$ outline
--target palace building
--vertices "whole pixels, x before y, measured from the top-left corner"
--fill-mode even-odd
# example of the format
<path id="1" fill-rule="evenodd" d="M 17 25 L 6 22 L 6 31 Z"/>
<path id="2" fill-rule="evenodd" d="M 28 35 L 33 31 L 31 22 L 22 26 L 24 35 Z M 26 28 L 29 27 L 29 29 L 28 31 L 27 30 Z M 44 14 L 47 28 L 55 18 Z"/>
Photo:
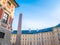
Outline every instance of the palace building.
<path id="1" fill-rule="evenodd" d="M 60 45 L 60 24 L 59 24 L 56 26 L 52 27 L 38 30 L 22 30 L 21 33 L 21 45 Z M 14 30 L 11 35 L 11 44 L 14 45 L 16 42 L 16 38 L 17 32 L 18 31 Z"/>
<path id="2" fill-rule="evenodd" d="M 12 23 L 14 16 L 14 11 L 17 6 L 18 8 L 18 5 L 15 0 L 0 0 L 0 45 L 10 45 L 11 43 L 10 42 L 10 38 L 12 30 Z"/>

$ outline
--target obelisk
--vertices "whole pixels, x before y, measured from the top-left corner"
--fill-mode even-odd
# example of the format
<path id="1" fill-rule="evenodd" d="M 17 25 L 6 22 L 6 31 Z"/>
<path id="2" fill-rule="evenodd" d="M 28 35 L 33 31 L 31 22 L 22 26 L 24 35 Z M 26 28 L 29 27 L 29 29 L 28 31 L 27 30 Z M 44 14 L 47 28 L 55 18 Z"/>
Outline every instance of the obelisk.
<path id="1" fill-rule="evenodd" d="M 21 45 L 21 34 L 22 22 L 22 12 L 19 16 L 18 27 L 16 39 L 16 44 L 14 45 Z"/>

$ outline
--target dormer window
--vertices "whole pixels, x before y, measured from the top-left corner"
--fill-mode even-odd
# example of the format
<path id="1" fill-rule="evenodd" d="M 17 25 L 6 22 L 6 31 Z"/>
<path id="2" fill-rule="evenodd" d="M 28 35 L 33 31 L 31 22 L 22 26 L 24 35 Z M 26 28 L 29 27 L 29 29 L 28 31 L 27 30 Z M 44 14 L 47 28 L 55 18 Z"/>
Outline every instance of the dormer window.
<path id="1" fill-rule="evenodd" d="M 2 18 L 2 22 L 6 24 L 7 24 L 9 15 L 6 13 L 5 12 Z"/>

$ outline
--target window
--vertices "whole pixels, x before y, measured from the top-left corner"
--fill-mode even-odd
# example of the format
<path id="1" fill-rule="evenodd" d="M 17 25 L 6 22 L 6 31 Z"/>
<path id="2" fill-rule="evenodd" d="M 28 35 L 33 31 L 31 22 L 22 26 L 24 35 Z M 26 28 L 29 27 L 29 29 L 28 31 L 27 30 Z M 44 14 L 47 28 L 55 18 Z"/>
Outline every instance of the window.
<path id="1" fill-rule="evenodd" d="M 58 32 L 58 38 L 60 42 L 60 34 Z"/>
<path id="2" fill-rule="evenodd" d="M 1 32 L 0 33 L 0 38 L 4 38 L 5 33 Z"/>
<path id="3" fill-rule="evenodd" d="M 30 42 L 30 45 L 32 45 L 32 42 Z"/>
<path id="4" fill-rule="evenodd" d="M 8 19 L 9 15 L 6 13 L 4 13 L 2 20 L 3 23 L 7 24 Z"/>
<path id="5" fill-rule="evenodd" d="M 8 0 L 7 2 L 9 6 L 10 5 L 11 7 L 11 4 Z"/>

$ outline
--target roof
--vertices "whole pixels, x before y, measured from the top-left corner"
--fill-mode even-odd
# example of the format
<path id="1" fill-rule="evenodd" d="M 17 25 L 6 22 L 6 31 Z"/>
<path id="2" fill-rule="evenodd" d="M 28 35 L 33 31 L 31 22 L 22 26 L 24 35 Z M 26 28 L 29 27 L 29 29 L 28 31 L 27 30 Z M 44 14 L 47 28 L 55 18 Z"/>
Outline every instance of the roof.
<path id="1" fill-rule="evenodd" d="M 29 34 L 29 30 L 22 30 L 22 34 Z"/>
<path id="2" fill-rule="evenodd" d="M 38 33 L 37 30 L 31 30 L 29 34 L 37 34 Z"/>
<path id="3" fill-rule="evenodd" d="M 60 27 L 60 24 L 56 25 L 56 26 L 43 29 L 37 30 L 39 31 L 35 30 L 22 30 L 21 33 L 24 34 L 35 34 L 40 33 L 49 32 L 53 31 L 53 28 L 56 27 Z M 15 30 L 11 33 L 13 34 L 17 34 L 17 30 Z"/>
<path id="4" fill-rule="evenodd" d="M 60 24 L 59 24 L 54 27 L 60 27 Z"/>
<path id="5" fill-rule="evenodd" d="M 17 34 L 17 30 L 15 30 L 11 33 L 13 34 Z"/>
<path id="6" fill-rule="evenodd" d="M 14 7 L 18 7 L 19 6 L 17 2 L 14 0 L 9 0 L 16 6 Z"/>
<path id="7" fill-rule="evenodd" d="M 52 26 L 51 28 L 47 28 L 43 29 L 36 31 L 38 30 L 22 30 L 21 33 L 24 34 L 35 34 L 39 33 L 50 32 L 52 31 Z M 11 33 L 13 34 L 17 34 L 17 30 L 15 30 Z"/>
<path id="8" fill-rule="evenodd" d="M 38 33 L 49 32 L 51 32 L 53 27 L 49 27 L 51 28 L 42 29 L 38 31 Z"/>

